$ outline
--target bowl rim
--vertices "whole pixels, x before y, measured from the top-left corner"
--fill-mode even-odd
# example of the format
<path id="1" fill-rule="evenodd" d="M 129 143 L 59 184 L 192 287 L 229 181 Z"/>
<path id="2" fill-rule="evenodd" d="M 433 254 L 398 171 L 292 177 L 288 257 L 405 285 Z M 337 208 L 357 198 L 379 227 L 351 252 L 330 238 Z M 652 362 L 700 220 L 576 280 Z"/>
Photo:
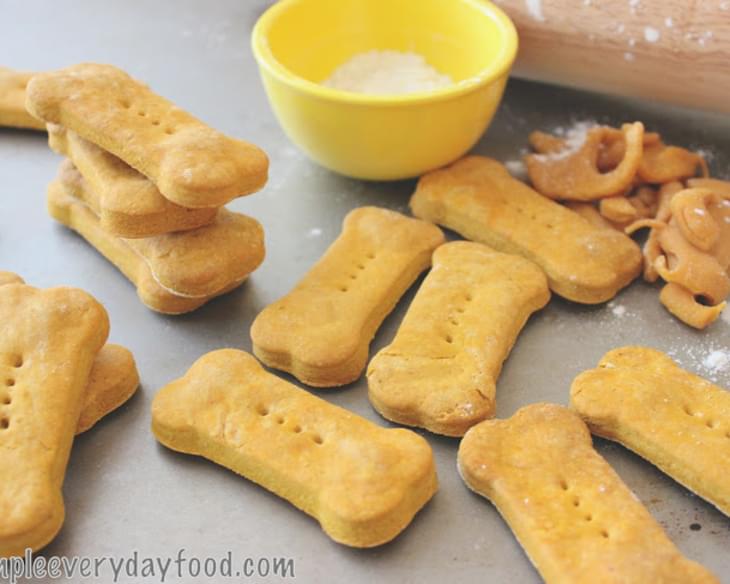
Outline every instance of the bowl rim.
<path id="1" fill-rule="evenodd" d="M 496 81 L 508 73 L 516 57 L 519 41 L 516 29 L 512 21 L 504 11 L 490 0 L 455 0 L 475 7 L 496 24 L 502 35 L 501 49 L 494 60 L 476 74 L 446 87 L 427 91 L 393 95 L 383 94 L 365 94 L 336 89 L 308 80 L 294 73 L 280 62 L 274 55 L 268 43 L 268 33 L 276 17 L 293 5 L 302 3 L 307 0 L 279 0 L 261 15 L 254 26 L 251 36 L 251 46 L 258 66 L 283 83 L 303 92 L 344 103 L 377 105 L 386 106 L 447 100 L 473 91 L 478 88 Z"/>

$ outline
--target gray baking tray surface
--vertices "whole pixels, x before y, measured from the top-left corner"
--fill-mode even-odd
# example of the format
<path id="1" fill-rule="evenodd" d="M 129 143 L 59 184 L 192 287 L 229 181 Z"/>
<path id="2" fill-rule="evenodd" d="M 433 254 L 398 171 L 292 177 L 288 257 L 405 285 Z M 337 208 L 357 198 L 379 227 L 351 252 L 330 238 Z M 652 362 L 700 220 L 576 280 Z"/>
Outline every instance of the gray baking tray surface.
<path id="1" fill-rule="evenodd" d="M 249 48 L 249 31 L 268 3 L 249 0 L 125 2 L 1 0 L 0 62 L 19 69 L 44 70 L 89 60 L 116 64 L 216 128 L 259 144 L 271 157 L 271 179 L 263 191 L 229 205 L 260 220 L 266 229 L 267 259 L 243 287 L 184 317 L 163 317 L 148 310 L 138 301 L 134 287 L 87 243 L 46 216 L 45 189 L 61 160 L 48 149 L 44 134 L 0 129 L 0 269 L 17 271 L 33 286 L 74 285 L 89 291 L 107 307 L 112 325 L 110 340 L 132 349 L 142 378 L 141 390 L 129 403 L 75 441 L 64 487 L 67 516 L 64 528 L 43 556 L 132 557 L 175 557 L 182 548 L 187 558 L 223 557 L 230 551 L 236 561 L 284 558 L 293 560 L 296 582 L 484 582 L 533 583 L 541 580 L 490 502 L 467 491 L 454 467 L 458 440 L 424 434 L 435 451 L 441 490 L 396 540 L 375 550 L 352 550 L 328 540 L 316 522 L 281 499 L 211 462 L 170 452 L 156 443 L 149 429 L 151 399 L 161 386 L 184 373 L 196 358 L 215 348 L 233 347 L 250 350 L 249 326 L 258 311 L 287 292 L 338 235 L 344 214 L 360 205 L 378 205 L 405 212 L 415 182 L 373 183 L 345 179 L 311 163 L 285 138 L 268 107 Z M 648 345 L 670 353 L 685 367 L 730 388 L 730 372 L 708 356 L 730 346 L 730 321 L 723 319 L 704 332 L 695 332 L 670 316 L 658 303 L 658 288 L 637 281 L 610 303 L 594 307 L 577 306 L 557 298 L 527 323 L 498 382 L 497 415 L 505 418 L 527 403 L 546 401 L 567 404 L 569 385 L 578 372 L 594 366 L 606 350 L 628 344 Z M 722 117 L 512 80 L 496 120 L 473 151 L 507 161 L 518 161 L 530 131 L 568 125 L 578 118 L 614 123 L 639 119 L 671 143 L 704 149 L 716 177 L 730 174 L 730 122 Z M 648 464 L 619 446 L 597 439 L 595 444 L 683 552 L 727 580 L 730 569 L 730 520 Z M 364 379 L 344 388 L 314 393 L 387 427 L 369 405 Z M 372 354 L 390 341 L 414 293 L 415 285 L 383 324 L 371 347 Z M 231 579 L 167 575 L 166 582 L 275 582 L 293 579 L 258 573 Z M 119 582 L 160 582 L 159 573 L 151 578 L 120 576 Z M 111 571 L 98 578 L 74 578 L 74 582 L 113 582 Z"/>

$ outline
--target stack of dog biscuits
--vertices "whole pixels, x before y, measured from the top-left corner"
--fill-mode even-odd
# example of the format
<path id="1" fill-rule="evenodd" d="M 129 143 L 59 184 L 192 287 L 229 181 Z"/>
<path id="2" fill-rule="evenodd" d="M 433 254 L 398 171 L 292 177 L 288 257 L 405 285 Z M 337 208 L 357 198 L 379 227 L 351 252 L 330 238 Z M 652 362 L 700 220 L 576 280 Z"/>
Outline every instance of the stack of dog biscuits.
<path id="1" fill-rule="evenodd" d="M 110 65 L 82 64 L 58 71 L 35 75 L 26 87 L 26 109 L 36 118 L 47 124 L 51 149 L 66 157 L 48 191 L 49 215 L 80 234 L 135 284 L 140 298 L 150 309 L 167 314 L 180 314 L 194 310 L 211 299 L 240 285 L 264 261 L 264 230 L 255 219 L 222 208 L 233 199 L 260 190 L 267 180 L 268 158 L 257 146 L 220 134 L 120 70 Z"/>
<path id="2" fill-rule="evenodd" d="M 41 290 L 28 286 L 15 274 L 0 271 L 0 315 L 3 325 L 0 335 L 0 512 L 0 558 L 24 554 L 25 549 L 38 550 L 51 541 L 60 529 L 64 519 L 64 508 L 61 489 L 74 436 L 88 430 L 102 417 L 128 400 L 138 387 L 139 380 L 133 357 L 127 349 L 117 345 L 105 344 L 109 331 L 109 321 L 105 309 L 93 298 L 81 290 L 63 287 Z"/>

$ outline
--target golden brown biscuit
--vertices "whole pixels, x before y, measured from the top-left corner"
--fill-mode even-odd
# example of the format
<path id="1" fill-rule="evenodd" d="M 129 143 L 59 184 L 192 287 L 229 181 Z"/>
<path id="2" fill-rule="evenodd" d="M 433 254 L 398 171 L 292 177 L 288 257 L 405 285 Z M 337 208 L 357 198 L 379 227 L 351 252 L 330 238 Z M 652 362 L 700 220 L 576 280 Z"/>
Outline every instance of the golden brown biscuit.
<path id="1" fill-rule="evenodd" d="M 228 468 L 282 497 L 318 520 L 326 533 L 337 542 L 356 547 L 373 547 L 389 541 L 401 532 L 437 490 L 437 480 L 432 452 L 427 442 L 411 431 L 400 429 L 384 429 L 348 411 L 335 406 L 266 372 L 252 356 L 241 351 L 226 349 L 209 353 L 200 358 L 184 376 L 161 389 L 152 404 L 152 430 L 161 443 L 176 451 L 200 455 Z"/>
<path id="2" fill-rule="evenodd" d="M 25 107 L 25 91 L 27 84 L 34 73 L 16 71 L 5 67 L 0 67 L 0 126 L 40 130 L 45 130 L 45 124 L 28 113 Z"/>
<path id="3" fill-rule="evenodd" d="M 603 458 L 593 449 L 588 429 L 575 413 L 564 407 L 551 404 L 534 404 L 522 408 L 508 420 L 488 420 L 471 428 L 460 443 L 457 466 L 468 487 L 491 500 L 510 527 L 547 584 L 641 584 L 654 583 L 671 584 L 720 583 L 711 573 L 698 564 L 683 557 L 649 513 Z"/>
<path id="4" fill-rule="evenodd" d="M 392 343 L 377 353 L 370 363 L 367 374 L 370 400 L 376 410 L 389 420 L 404 424 L 423 427 L 438 434 L 461 436 L 474 424 L 494 415 L 496 384 L 503 363 L 531 313 L 543 307 L 550 298 L 546 277 L 538 266 L 518 256 L 499 253 L 481 244 L 458 241 L 442 245 L 433 253 L 433 267 L 419 289 Z"/>
<path id="5" fill-rule="evenodd" d="M 189 230 L 209 224 L 215 219 L 218 210 L 214 208 L 191 209 L 174 204 L 160 194 L 159 190 L 151 181 L 118 158 L 60 126 L 49 125 L 49 144 L 53 150 L 70 158 L 62 164 L 60 173 L 75 173 L 74 165 L 84 178 L 89 187 L 79 193 L 87 198 L 83 201 L 88 204 L 99 218 L 102 228 L 119 237 L 134 238 L 148 237 L 175 231 Z"/>
<path id="6" fill-rule="evenodd" d="M 583 419 L 594 434 L 620 443 L 640 455 L 696 494 L 709 501 L 725 514 L 730 516 L 730 441 L 730 393 L 704 379 L 682 369 L 662 352 L 642 347 L 623 347 L 609 352 L 601 359 L 597 368 L 583 372 L 574 381 L 571 388 L 571 405 Z"/>
<path id="7" fill-rule="evenodd" d="M 130 351 L 122 346 L 114 344 L 105 344 L 96 356 L 89 377 L 79 419 L 76 430 L 77 435 L 89 430 L 102 418 L 122 405 L 131 398 L 139 386 L 139 377 L 134 359 Z"/>
<path id="8" fill-rule="evenodd" d="M 23 284 L 24 280 L 18 275 L 12 272 L 6 271 L 0 271 L 0 286 L 3 285 L 15 283 Z"/>
<path id="9" fill-rule="evenodd" d="M 410 203 L 411 209 L 416 216 L 442 225 L 459 233 L 466 238 L 488 245 L 499 251 L 521 255 L 539 265 L 546 273 L 552 290 L 567 299 L 588 304 L 600 303 L 610 299 L 640 273 L 642 258 L 638 246 L 624 234 L 595 226 L 567 208 L 542 196 L 523 183 L 513 178 L 501 163 L 482 156 L 468 156 L 445 168 L 428 173 L 421 178 Z"/>
<path id="10" fill-rule="evenodd" d="M 69 454 L 79 418 L 90 373 L 95 357 L 105 342 L 109 331 L 109 322 L 104 308 L 85 292 L 70 288 L 36 289 L 22 284 L 0 285 L 0 381 L 0 550 L 0 557 L 19 555 L 27 548 L 38 551 L 53 538 L 63 524 L 64 508 L 61 490 Z"/>
<path id="11" fill-rule="evenodd" d="M 444 242 L 444 236 L 436 226 L 384 209 L 373 207 L 361 207 L 349 213 L 345 219 L 342 233 L 290 293 L 264 309 L 256 318 L 251 329 L 254 354 L 268 366 L 289 372 L 306 384 L 318 387 L 338 386 L 357 380 L 367 363 L 369 344 L 380 324 L 418 275 L 430 265 L 433 250 Z"/>
<path id="12" fill-rule="evenodd" d="M 219 210 L 214 221 L 210 224 L 195 230 L 172 233 L 146 238 L 122 240 L 149 266 L 152 275 L 161 287 L 175 295 L 193 298 L 209 297 L 242 281 L 262 263 L 265 254 L 263 229 L 256 219 L 223 208 Z M 54 191 L 58 188 L 82 202 L 91 198 L 86 192 L 90 188 L 77 170 L 62 168 L 50 189 Z"/>
<path id="13" fill-rule="evenodd" d="M 51 72 L 34 75 L 27 88 L 26 107 L 36 118 L 66 127 L 119 158 L 152 180 L 164 196 L 178 205 L 193 208 L 221 206 L 233 199 L 260 190 L 267 180 L 268 162 L 266 154 L 255 145 L 223 135 L 151 91 L 148 87 L 114 66 L 86 63 Z"/>
<path id="14" fill-rule="evenodd" d="M 77 435 L 90 429 L 102 418 L 125 403 L 135 392 L 139 385 L 139 377 L 133 355 L 128 349 L 116 344 L 105 344 L 96 356 L 90 373 L 80 416 L 76 431 Z M 18 275 L 12 272 L 0 271 L 0 286 L 7 284 L 24 284 L 24 280 Z"/>
<path id="15" fill-rule="evenodd" d="M 205 297 L 188 297 L 176 295 L 162 287 L 154 277 L 147 262 L 128 245 L 127 241 L 110 234 L 100 227 L 98 219 L 88 207 L 77 199 L 67 194 L 61 183 L 54 181 L 49 186 L 47 202 L 49 213 L 54 219 L 77 232 L 121 271 L 136 287 L 139 298 L 148 308 L 164 314 L 181 314 L 195 310 L 217 296 L 221 295 L 239 286 L 242 282 L 234 282 L 227 288 L 211 296 Z"/>

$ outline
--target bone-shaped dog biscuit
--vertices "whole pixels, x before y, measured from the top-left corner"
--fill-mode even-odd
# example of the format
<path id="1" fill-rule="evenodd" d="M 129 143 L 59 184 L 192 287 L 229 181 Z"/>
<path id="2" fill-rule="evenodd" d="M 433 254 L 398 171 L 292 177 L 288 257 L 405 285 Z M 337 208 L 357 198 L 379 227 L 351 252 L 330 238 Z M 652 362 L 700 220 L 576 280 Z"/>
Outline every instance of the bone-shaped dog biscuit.
<path id="1" fill-rule="evenodd" d="M 139 377 L 133 355 L 128 349 L 116 344 L 105 344 L 95 357 L 84 394 L 81 412 L 77 426 L 76 435 L 80 434 L 90 429 L 102 418 L 125 403 L 135 392 L 139 385 Z M 24 284 L 24 280 L 18 275 L 12 272 L 0 271 L 0 286 L 7 284 Z M 4 396 L 5 402 L 11 396 Z"/>
<path id="2" fill-rule="evenodd" d="M 38 290 L 26 285 L 13 284 L 0 286 L 0 392 L 0 539 L 0 557 L 22 554 L 26 548 L 39 549 L 48 543 L 60 529 L 65 514 L 61 489 L 71 446 L 79 418 L 92 365 L 108 334 L 109 326 L 107 315 L 102 306 L 86 293 L 68 288 Z"/>
<path id="3" fill-rule="evenodd" d="M 191 209 L 174 204 L 164 197 L 150 180 L 113 155 L 60 126 L 49 125 L 49 144 L 53 150 L 71 159 L 62 165 L 62 172 L 75 172 L 70 170 L 75 166 L 84 178 L 89 187 L 81 193 L 87 197 L 86 202 L 99 218 L 101 226 L 114 235 L 129 238 L 138 238 L 197 228 L 213 222 L 218 210 L 214 208 Z"/>
<path id="4" fill-rule="evenodd" d="M 363 207 L 348 213 L 340 236 L 290 293 L 270 305 L 259 314 L 251 328 L 254 354 L 269 366 L 289 372 L 306 384 L 319 387 L 343 386 L 359 377 L 367 361 L 369 344 L 379 326 L 417 276 L 430 265 L 432 251 L 445 241 L 442 232 L 433 224 L 406 217 L 393 211 L 374 207 Z"/>
<path id="5" fill-rule="evenodd" d="M 567 408 L 551 404 L 534 404 L 521 409 L 509 419 L 484 421 L 469 430 L 459 446 L 458 468 L 468 487 L 491 500 L 510 527 L 547 584 L 642 584 L 651 583 L 673 584 L 720 583 L 713 575 L 700 565 L 683 557 L 658 524 L 608 464 L 592 447 L 590 433 L 578 416 Z"/>
<path id="6" fill-rule="evenodd" d="M 194 208 L 220 206 L 235 198 L 258 190 L 267 182 L 268 160 L 264 152 L 254 145 L 228 137 L 212 129 L 112 65 L 80 64 L 62 70 L 34 75 L 27 86 L 26 107 L 36 118 L 63 126 L 113 154 L 152 180 L 165 197 L 182 206 Z"/>
<path id="7" fill-rule="evenodd" d="M 213 223 L 194 230 L 166 234 L 140 239 L 124 239 L 125 243 L 148 265 L 153 276 L 160 286 L 173 294 L 194 298 L 210 297 L 233 284 L 241 282 L 261 264 L 265 254 L 263 229 L 256 219 L 220 208 Z M 80 173 L 62 167 L 56 182 L 51 185 L 54 190 L 57 182 L 64 191 L 81 201 L 89 200 L 92 196 L 85 194 L 90 188 Z"/>
<path id="8" fill-rule="evenodd" d="M 245 277 L 232 281 L 224 288 L 208 296 L 196 297 L 179 295 L 162 286 L 151 270 L 148 262 L 129 245 L 130 241 L 145 241 L 143 240 L 124 240 L 108 233 L 100 227 L 98 219 L 88 207 L 76 198 L 68 194 L 63 184 L 55 180 L 49 185 L 48 196 L 48 207 L 50 215 L 61 223 L 77 232 L 119 269 L 131 281 L 136 285 L 138 294 L 142 302 L 151 309 L 166 314 L 180 314 L 192 311 L 206 303 L 215 297 L 226 293 L 243 283 Z M 188 268 L 184 263 L 176 262 L 180 269 L 183 275 Z M 204 258 L 200 255 L 201 274 L 205 275 Z M 224 251 L 213 249 L 212 254 L 225 253 Z M 171 276 L 175 276 L 171 266 Z"/>
<path id="9" fill-rule="evenodd" d="M 609 352 L 601 359 L 597 368 L 582 373 L 574 380 L 571 390 L 571 404 L 594 434 L 620 443 L 655 465 L 674 479 L 730 516 L 730 393 L 702 378 L 682 369 L 667 356 L 657 350 L 641 347 L 623 347 Z"/>
<path id="10" fill-rule="evenodd" d="M 25 108 L 25 100 L 26 86 L 34 73 L 16 71 L 0 66 L 0 126 L 4 126 L 40 130 L 45 130 L 45 123 L 30 115 Z"/>
<path id="11" fill-rule="evenodd" d="M 432 452 L 426 441 L 411 431 L 400 429 L 385 429 L 312 395 L 265 371 L 252 356 L 241 351 L 228 349 L 211 352 L 200 358 L 183 377 L 161 388 L 152 405 L 152 429 L 158 440 L 172 450 L 200 455 L 226 467 L 284 498 L 319 521 L 325 532 L 336 541 L 353 547 L 371 547 L 390 541 L 408 525 L 415 514 L 436 493 L 437 480 Z"/>
<path id="12" fill-rule="evenodd" d="M 106 415 L 118 408 L 131 398 L 139 386 L 139 376 L 133 356 L 129 350 L 119 345 L 113 344 L 106 344 L 99 352 L 95 359 L 90 373 L 76 430 L 77 435 L 87 431 Z"/>
<path id="13" fill-rule="evenodd" d="M 561 205 L 544 197 L 511 176 L 504 166 L 495 160 L 479 156 L 468 156 L 445 168 L 428 173 L 421 178 L 410 203 L 412 211 L 416 216 L 450 228 L 468 239 L 488 245 L 499 251 L 521 255 L 536 263 L 546 272 L 551 289 L 556 293 L 570 300 L 590 304 L 603 302 L 611 298 L 639 274 L 642 260 L 638 246 L 624 234 L 592 225 L 577 214 Z"/>
<path id="14" fill-rule="evenodd" d="M 433 432 L 453 436 L 461 436 L 474 424 L 494 415 L 496 383 L 503 363 L 530 314 L 547 304 L 550 294 L 545 276 L 538 266 L 519 256 L 503 254 L 477 243 L 458 241 L 442 245 L 433 253 L 433 266 L 418 291 L 392 343 L 376 354 L 368 368 L 369 398 L 375 409 L 388 419 L 399 423 L 423 427 Z"/>
<path id="15" fill-rule="evenodd" d="M 20 276 L 13 272 L 7 271 L 0 271 L 0 286 L 8 284 L 13 284 L 15 283 L 20 284 L 24 284 L 24 280 Z"/>
<path id="16" fill-rule="evenodd" d="M 100 227 L 98 219 L 90 209 L 77 199 L 67 194 L 63 186 L 55 181 L 49 185 L 47 202 L 49 213 L 54 219 L 78 233 L 122 272 L 136 287 L 139 298 L 148 308 L 164 314 L 182 314 L 195 310 L 216 296 L 199 298 L 183 297 L 172 293 L 162 287 L 153 276 L 147 263 L 121 239 L 110 234 Z M 235 283 L 232 288 L 239 284 Z"/>

